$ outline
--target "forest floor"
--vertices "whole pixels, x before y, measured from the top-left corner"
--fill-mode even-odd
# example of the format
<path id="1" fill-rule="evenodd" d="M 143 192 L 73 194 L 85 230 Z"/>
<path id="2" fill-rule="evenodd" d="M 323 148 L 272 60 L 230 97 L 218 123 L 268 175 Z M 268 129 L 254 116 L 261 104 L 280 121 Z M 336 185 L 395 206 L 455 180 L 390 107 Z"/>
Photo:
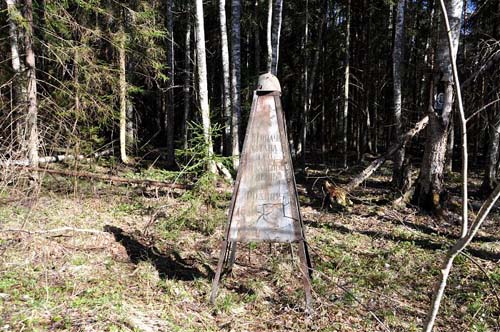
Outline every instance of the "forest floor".
<path id="1" fill-rule="evenodd" d="M 230 191 L 161 192 L 47 175 L 37 199 L 16 199 L 21 193 L 10 187 L 3 191 L 5 202 L 0 207 L 0 331 L 335 331 L 418 331 L 422 326 L 443 255 L 458 233 L 455 214 L 436 220 L 412 207 L 396 208 L 391 203 L 394 198 L 389 186 L 389 169 L 383 168 L 352 195 L 354 205 L 348 210 L 327 211 L 321 207 L 320 185 L 325 169 L 310 171 L 309 177 L 298 182 L 306 234 L 314 266 L 313 283 L 314 313 L 308 316 L 304 310 L 304 296 L 296 255 L 290 255 L 290 244 L 254 244 L 240 245 L 233 272 L 223 277 L 215 306 L 209 305 L 208 299 L 225 223 Z M 495 210 L 465 254 L 457 257 L 437 321 L 436 331 L 500 331 L 500 214 Z M 335 183 L 344 183 L 361 168 L 355 168 L 348 171 L 334 170 L 327 173 Z M 450 180 L 452 196 L 459 193 L 459 177 Z M 478 178 L 472 178 L 471 196 L 477 190 Z"/>

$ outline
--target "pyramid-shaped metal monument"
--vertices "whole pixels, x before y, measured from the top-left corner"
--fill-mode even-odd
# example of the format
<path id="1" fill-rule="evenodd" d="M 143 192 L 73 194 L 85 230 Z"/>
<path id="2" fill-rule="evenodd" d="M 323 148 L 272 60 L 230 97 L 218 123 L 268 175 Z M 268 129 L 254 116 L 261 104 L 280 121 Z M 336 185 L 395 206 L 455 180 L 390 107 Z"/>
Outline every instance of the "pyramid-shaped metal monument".
<path id="1" fill-rule="evenodd" d="M 290 152 L 285 127 L 285 121 L 280 98 L 281 88 L 278 79 L 271 74 L 267 73 L 259 77 L 259 83 L 254 95 L 238 171 L 231 202 L 226 230 L 222 244 L 220 257 L 212 287 L 211 302 L 215 302 L 221 273 L 224 266 L 233 264 L 235 257 L 237 242 L 298 242 L 298 247 L 301 270 L 303 274 L 307 308 L 311 306 L 310 262 L 306 245 Z"/>

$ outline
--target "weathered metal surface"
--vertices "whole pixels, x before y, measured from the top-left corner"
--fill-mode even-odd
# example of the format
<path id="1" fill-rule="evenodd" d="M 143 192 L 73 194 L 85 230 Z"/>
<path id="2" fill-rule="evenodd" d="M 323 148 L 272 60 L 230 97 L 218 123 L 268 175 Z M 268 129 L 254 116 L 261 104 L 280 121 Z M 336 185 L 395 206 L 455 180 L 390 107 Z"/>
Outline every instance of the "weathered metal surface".
<path id="1" fill-rule="evenodd" d="M 270 73 L 265 73 L 267 74 L 260 75 L 259 78 L 257 88 L 257 92 L 267 92 L 272 91 L 281 92 L 281 87 L 279 81 L 275 76 Z"/>
<path id="2" fill-rule="evenodd" d="M 231 201 L 227 226 L 221 246 L 219 261 L 215 272 L 210 299 L 211 304 L 215 302 L 224 265 L 230 269 L 236 257 L 237 242 L 298 242 L 298 254 L 300 261 L 300 267 L 303 277 L 307 311 L 312 310 L 311 282 L 310 278 L 312 267 L 304 234 L 290 152 L 285 127 L 285 122 L 280 98 L 281 88 L 278 79 L 269 73 L 260 76 L 258 87 L 254 95 L 239 168 Z"/>
<path id="3" fill-rule="evenodd" d="M 278 120 L 278 114 L 274 96 L 270 95 L 258 96 L 256 101 L 257 105 L 250 117 L 249 127 L 243 150 L 240 168 L 241 175 L 238 188 L 234 193 L 235 197 L 229 234 L 229 240 L 245 242 L 252 241 L 288 242 L 294 242 L 302 239 L 297 202 L 295 198 L 294 188 L 289 187 L 293 176 L 290 162 L 284 152 L 282 141 L 287 138 L 281 136 Z"/>

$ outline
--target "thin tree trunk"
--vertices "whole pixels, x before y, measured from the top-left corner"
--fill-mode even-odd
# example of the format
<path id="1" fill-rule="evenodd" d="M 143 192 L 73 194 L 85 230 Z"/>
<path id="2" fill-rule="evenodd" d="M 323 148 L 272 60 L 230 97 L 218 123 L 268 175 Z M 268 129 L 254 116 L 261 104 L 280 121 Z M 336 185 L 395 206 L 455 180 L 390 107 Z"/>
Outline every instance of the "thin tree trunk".
<path id="1" fill-rule="evenodd" d="M 277 77 L 278 64 L 279 60 L 279 52 L 280 38 L 281 32 L 282 18 L 283 0 L 275 0 L 274 6 L 272 14 L 272 56 L 271 73 Z"/>
<path id="2" fill-rule="evenodd" d="M 404 22 L 405 8 L 406 0 L 398 0 L 397 7 L 394 38 L 393 55 L 393 95 L 394 119 L 395 123 L 394 130 L 394 141 L 397 141 L 401 139 L 402 129 L 402 121 L 401 117 L 402 103 L 402 89 L 401 85 L 402 67 L 402 62 L 404 58 Z M 402 170 L 405 152 L 403 148 L 401 148 L 394 154 L 393 163 L 393 173 L 392 182 L 395 188 L 401 189 L 403 177 Z"/>
<path id="3" fill-rule="evenodd" d="M 28 85 L 27 89 L 28 99 L 28 106 L 26 122 L 26 133 L 28 137 L 27 143 L 28 147 L 28 157 L 31 166 L 36 167 L 38 166 L 38 155 L 39 137 L 37 120 L 38 114 L 37 91 L 37 82 L 36 73 L 35 54 L 33 48 L 33 11 L 32 0 L 26 0 L 25 7 L 25 17 L 27 22 L 26 27 L 25 39 L 26 61 Z"/>
<path id="4" fill-rule="evenodd" d="M 451 61 L 447 38 L 447 32 L 442 29 L 437 48 L 437 67 L 439 71 L 439 80 L 436 84 L 437 88 L 437 100 L 434 106 L 434 110 L 429 113 L 429 126 L 422 164 L 414 196 L 414 202 L 423 208 L 434 212 L 438 212 L 442 209 L 443 177 L 448 130 L 449 121 L 452 109 L 454 93 L 453 92 L 453 74 L 451 68 Z M 452 58 L 456 57 L 460 32 L 462 8 L 463 0 L 449 0 L 447 4 L 448 15 L 451 25 L 452 51 L 453 49 Z"/>
<path id="5" fill-rule="evenodd" d="M 497 184 L 497 175 L 499 155 L 500 135 L 500 105 L 497 103 L 491 111 L 489 112 L 488 141 L 487 162 L 485 168 L 485 173 L 481 187 L 481 191 L 485 194 L 491 193 Z M 497 15 L 495 25 L 493 29 L 493 35 L 497 40 L 500 39 L 500 0 L 497 3 Z M 500 82 L 497 80 L 492 82 L 493 89 L 494 93 L 493 94 L 497 99 L 500 98 L 500 94 L 498 87 Z"/>
<path id="6" fill-rule="evenodd" d="M 126 36 L 124 30 L 123 23 L 120 23 L 119 42 L 119 94 L 120 126 L 119 132 L 120 138 L 120 154 L 122 162 L 126 164 L 129 163 L 129 159 L 127 155 L 126 129 L 127 125 L 127 92 L 126 69 L 126 55 L 125 46 Z"/>
<path id="7" fill-rule="evenodd" d="M 240 44 L 241 40 L 240 36 L 241 0 L 232 0 L 231 4 L 232 12 L 232 28 L 231 32 L 232 38 L 232 43 L 231 47 L 232 53 L 232 94 L 231 99 L 232 103 L 232 146 L 233 168 L 237 169 L 239 165 L 239 130 L 241 111 L 240 91 L 241 77 L 241 55 Z"/>
<path id="8" fill-rule="evenodd" d="M 195 18 L 196 42 L 197 68 L 198 75 L 199 93 L 200 106 L 202 119 L 203 131 L 207 152 L 207 170 L 212 173 L 216 173 L 217 171 L 216 165 L 213 159 L 213 146 L 211 134 L 210 114 L 208 90 L 205 40 L 204 21 L 203 4 L 203 0 L 195 0 L 196 13 Z"/>
<path id="9" fill-rule="evenodd" d="M 305 168 L 305 152 L 307 136 L 307 122 L 309 121 L 308 116 L 308 100 L 309 102 L 308 93 L 309 57 L 309 13 L 309 1 L 307 0 L 305 2 L 305 20 L 304 31 L 303 48 L 304 62 L 302 83 L 303 85 L 303 90 L 302 94 L 303 100 L 303 107 L 302 112 L 300 115 L 301 124 L 300 129 L 300 136 L 298 142 L 297 153 L 297 157 L 299 158 L 302 168 Z"/>
<path id="10" fill-rule="evenodd" d="M 166 95 L 167 101 L 165 106 L 166 112 L 165 116 L 166 142 L 167 151 L 166 152 L 166 161 L 167 167 L 172 167 L 175 163 L 174 137 L 175 121 L 175 112 L 174 108 L 175 104 L 174 100 L 175 72 L 174 34 L 173 9 L 173 0 L 167 0 L 166 26 L 169 34 L 167 41 L 167 68 L 168 82 Z"/>
<path id="11" fill-rule="evenodd" d="M 19 43 L 20 35 L 20 30 L 16 21 L 16 17 L 18 11 L 17 6 L 17 0 L 6 0 L 9 17 L 9 35 L 11 54 L 11 60 L 14 77 L 12 82 L 13 88 L 13 102 L 12 113 L 15 131 L 15 142 L 22 150 L 25 146 L 25 135 L 23 131 L 24 125 L 19 121 L 20 116 L 22 113 L 21 109 L 24 102 L 28 99 L 27 95 L 25 78 L 23 80 L 24 71 L 20 57 L 20 47 Z"/>
<path id="12" fill-rule="evenodd" d="M 350 56 L 349 52 L 350 46 L 350 10 L 351 0 L 347 0 L 346 17 L 346 22 L 345 45 L 345 60 L 344 83 L 344 101 L 342 121 L 343 135 L 342 139 L 343 147 L 343 167 L 346 168 L 348 159 L 348 146 L 347 142 L 348 128 L 348 122 L 349 96 L 349 89 L 350 67 Z"/>
<path id="13" fill-rule="evenodd" d="M 301 162 L 303 167 L 305 167 L 306 148 L 307 144 L 309 117 L 311 106 L 313 93 L 317 75 L 323 34 L 323 26 L 324 22 L 322 19 L 319 23 L 319 31 L 315 47 L 315 51 L 311 70 L 309 70 L 309 66 L 308 37 L 308 9 L 306 6 L 306 18 L 305 41 L 305 45 L 304 82 L 304 105 L 303 109 L 304 115 L 304 120 L 301 127 L 301 143 L 300 141 L 301 149 Z M 308 0 L 305 5 L 308 6 Z"/>
<path id="14" fill-rule="evenodd" d="M 136 123 L 135 118 L 135 113 L 134 106 L 131 100 L 127 99 L 126 108 L 126 141 L 127 151 L 135 151 L 136 147 L 137 129 L 135 123 Z"/>
<path id="15" fill-rule="evenodd" d="M 450 118 L 450 123 L 448 133 L 447 146 L 445 158 L 445 172 L 448 173 L 452 173 L 453 169 L 453 151 L 455 143 L 455 137 L 454 118 L 452 115 Z"/>
<path id="16" fill-rule="evenodd" d="M 191 103 L 190 87 L 192 83 L 191 82 L 191 56 L 190 58 L 191 50 L 191 20 L 189 19 L 187 23 L 185 38 L 185 54 L 184 63 L 185 67 L 184 80 L 183 90 L 184 96 L 184 103 L 183 126 L 183 147 L 185 151 L 188 147 L 188 122 L 190 113 Z M 190 7 L 188 3 L 187 7 L 188 17 L 190 17 Z"/>
<path id="17" fill-rule="evenodd" d="M 73 73 L 74 94 L 75 94 L 74 100 L 75 106 L 75 112 L 76 114 L 80 114 L 81 103 L 80 100 L 80 87 L 79 78 L 80 54 L 79 49 L 80 48 L 76 47 L 74 52 Z"/>
<path id="18" fill-rule="evenodd" d="M 228 156 L 232 154 L 231 125 L 231 92 L 229 60 L 229 55 L 227 31 L 226 19 L 225 0 L 219 0 L 219 15 L 220 21 L 221 43 L 222 62 L 223 74 L 223 95 L 224 121 L 225 125 L 224 130 L 224 142 L 223 146 L 224 150 L 224 155 Z"/>
<path id="19" fill-rule="evenodd" d="M 496 186 L 497 182 L 497 169 L 499 153 L 500 127 L 500 110 L 496 107 L 495 113 L 490 122 L 488 130 L 488 142 L 487 161 L 485 167 L 485 173 L 481 187 L 481 191 L 485 194 L 491 193 Z"/>
<path id="20" fill-rule="evenodd" d="M 273 14 L 273 0 L 268 0 L 268 11 L 267 30 L 267 34 L 266 32 L 267 40 L 267 71 L 270 72 L 272 71 L 272 58 L 273 50 L 272 36 Z"/>
<path id="21" fill-rule="evenodd" d="M 254 24 L 254 32 L 255 54 L 255 73 L 257 77 L 260 73 L 261 62 L 260 51 L 260 25 L 257 23 L 258 24 Z M 254 9 L 254 20 L 258 23 L 259 15 L 259 0 L 255 0 Z"/>

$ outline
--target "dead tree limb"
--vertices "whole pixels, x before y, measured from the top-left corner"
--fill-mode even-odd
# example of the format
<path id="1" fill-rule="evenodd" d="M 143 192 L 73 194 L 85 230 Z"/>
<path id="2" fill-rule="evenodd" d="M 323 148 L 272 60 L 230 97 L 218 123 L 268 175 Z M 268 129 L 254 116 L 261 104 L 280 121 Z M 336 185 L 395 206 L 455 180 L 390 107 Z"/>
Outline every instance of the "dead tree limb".
<path id="1" fill-rule="evenodd" d="M 113 149 L 108 149 L 103 151 L 94 153 L 91 155 L 86 156 L 84 155 L 71 155 L 73 154 L 61 155 L 50 156 L 40 157 L 38 160 L 39 164 L 44 164 L 56 162 L 76 160 L 88 160 L 111 154 L 113 151 Z M 0 166 L 29 166 L 29 159 L 22 159 L 20 160 L 8 160 L 0 162 Z"/>
<path id="2" fill-rule="evenodd" d="M 355 177 L 344 187 L 347 192 L 351 191 L 357 187 L 364 181 L 368 178 L 388 159 L 397 151 L 402 147 L 403 147 L 417 134 L 425 128 L 430 118 L 426 116 L 418 122 L 416 124 L 412 129 L 405 133 L 400 141 L 390 146 L 388 150 L 381 156 L 375 160 L 366 168 L 359 174 Z"/>
<path id="3" fill-rule="evenodd" d="M 93 234 L 104 234 L 106 235 L 110 233 L 95 229 L 86 229 L 71 227 L 62 227 L 60 228 L 51 229 L 45 230 L 36 230 L 14 229 L 0 229 L 0 233 L 7 233 L 11 232 L 15 233 L 16 232 L 30 234 L 46 234 L 66 232 L 88 233 Z"/>
<path id="4" fill-rule="evenodd" d="M 192 189 L 192 186 L 187 184 L 169 183 L 161 181 L 144 179 L 131 179 L 115 176 L 103 174 L 99 174 L 90 172 L 82 171 L 60 170 L 44 168 L 32 167 L 16 167 L 19 169 L 34 171 L 38 172 L 83 178 L 95 179 L 103 181 L 107 181 L 116 183 L 129 184 L 133 184 L 143 186 L 148 186 L 164 188 L 177 189 Z"/>
<path id="5" fill-rule="evenodd" d="M 500 51 L 496 53 L 495 53 L 490 59 L 477 70 L 468 78 L 462 83 L 462 88 L 464 89 L 476 81 L 477 78 L 485 72 L 489 71 L 492 68 L 496 65 L 496 63 L 500 61 Z"/>

